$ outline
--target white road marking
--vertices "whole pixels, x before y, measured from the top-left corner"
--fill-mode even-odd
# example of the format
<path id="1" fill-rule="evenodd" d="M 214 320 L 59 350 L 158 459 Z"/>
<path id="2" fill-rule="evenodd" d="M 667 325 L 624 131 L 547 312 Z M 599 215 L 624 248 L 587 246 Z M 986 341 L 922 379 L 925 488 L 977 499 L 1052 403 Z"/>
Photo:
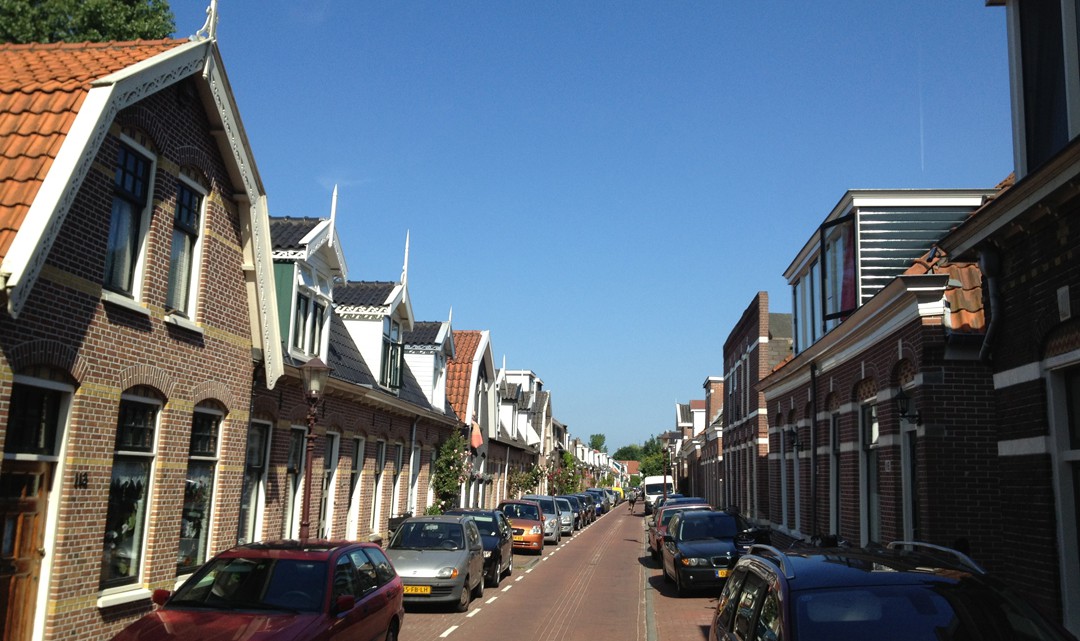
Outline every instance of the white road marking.
<path id="1" fill-rule="evenodd" d="M 471 618 L 481 612 L 483 610 L 480 608 L 475 608 L 469 612 L 466 616 L 468 617 L 466 618 Z"/>
<path id="2" fill-rule="evenodd" d="M 508 585 L 502 589 L 503 592 L 507 592 L 509 589 L 513 587 L 512 585 Z"/>
<path id="3" fill-rule="evenodd" d="M 494 602 L 498 597 L 496 596 L 494 596 L 485 602 L 486 604 L 490 604 Z"/>
<path id="4" fill-rule="evenodd" d="M 440 635 L 440 638 L 445 638 L 447 637 L 454 631 L 459 627 L 455 625 L 456 626 L 452 626 L 445 631 Z"/>

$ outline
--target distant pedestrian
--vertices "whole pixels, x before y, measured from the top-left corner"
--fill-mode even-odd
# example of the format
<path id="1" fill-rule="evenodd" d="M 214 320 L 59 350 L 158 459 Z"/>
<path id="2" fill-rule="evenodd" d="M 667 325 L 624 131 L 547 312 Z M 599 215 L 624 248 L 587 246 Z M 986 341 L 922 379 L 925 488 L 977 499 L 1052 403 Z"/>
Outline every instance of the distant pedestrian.
<path id="1" fill-rule="evenodd" d="M 634 512 L 637 496 L 636 490 L 629 493 L 629 510 L 632 515 Z"/>

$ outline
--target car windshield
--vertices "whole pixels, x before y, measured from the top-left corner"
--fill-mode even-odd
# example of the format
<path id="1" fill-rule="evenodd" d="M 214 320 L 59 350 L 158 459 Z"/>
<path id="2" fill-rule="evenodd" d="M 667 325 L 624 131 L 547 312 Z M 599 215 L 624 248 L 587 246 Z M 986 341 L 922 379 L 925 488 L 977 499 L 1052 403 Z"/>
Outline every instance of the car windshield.
<path id="1" fill-rule="evenodd" d="M 499 532 L 495 518 L 491 516 L 482 514 L 470 514 L 471 518 L 476 525 L 481 535 L 490 536 L 498 536 Z"/>
<path id="2" fill-rule="evenodd" d="M 737 533 L 735 521 L 729 515 L 721 514 L 711 514 L 704 518 L 693 518 L 682 521 L 678 538 L 682 541 L 712 539 L 733 539 Z"/>
<path id="3" fill-rule="evenodd" d="M 260 609 L 312 612 L 321 611 L 326 587 L 326 563 L 321 561 L 257 558 L 220 558 L 210 562 L 205 568 L 179 588 L 169 603 L 170 606 L 193 606 L 218 609 Z"/>
<path id="4" fill-rule="evenodd" d="M 660 525 L 665 526 L 668 524 L 674 515 L 680 512 L 691 511 L 699 511 L 705 508 L 699 508 L 698 510 L 690 509 L 681 510 L 679 509 L 663 509 L 660 514 Z"/>
<path id="5" fill-rule="evenodd" d="M 549 514 L 555 514 L 556 512 L 554 502 L 550 499 L 540 498 L 530 499 L 534 500 L 539 503 L 543 512 Z"/>
<path id="6" fill-rule="evenodd" d="M 569 501 L 565 499 L 557 499 L 557 502 L 562 512 L 570 512 L 574 511 Z"/>
<path id="7" fill-rule="evenodd" d="M 522 504 L 504 504 L 500 509 L 506 514 L 508 518 L 516 519 L 540 521 L 539 513 L 536 507 L 532 505 Z"/>
<path id="8" fill-rule="evenodd" d="M 387 549 L 412 549 L 423 550 L 432 549 L 455 550 L 464 549 L 464 539 L 461 525 L 457 523 L 451 523 L 424 521 L 408 521 L 399 526 Z"/>
<path id="9" fill-rule="evenodd" d="M 1067 638 L 1048 626 L 1029 606 L 1014 597 L 969 580 L 956 583 L 939 582 L 916 585 L 882 586 L 816 590 L 798 593 L 794 601 L 796 637 L 802 641 L 829 641 L 835 639 L 875 639 L 879 641 L 938 641 L 942 639 L 978 639 L 982 641 L 1063 641 Z"/>

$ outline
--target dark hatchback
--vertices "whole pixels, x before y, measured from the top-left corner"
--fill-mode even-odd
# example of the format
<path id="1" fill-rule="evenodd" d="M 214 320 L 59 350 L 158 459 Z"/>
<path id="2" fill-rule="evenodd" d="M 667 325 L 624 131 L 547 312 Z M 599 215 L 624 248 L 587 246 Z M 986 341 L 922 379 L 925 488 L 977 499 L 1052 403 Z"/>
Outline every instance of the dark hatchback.
<path id="1" fill-rule="evenodd" d="M 402 582 L 388 558 L 378 546 L 366 542 L 283 541 L 249 544 L 232 548 L 213 557 L 172 593 L 166 590 L 155 590 L 152 599 L 159 607 L 121 631 L 113 641 L 159 640 L 180 641 L 280 641 L 344 639 L 396 639 L 404 617 Z"/>
<path id="2" fill-rule="evenodd" d="M 498 587 L 502 578 L 512 574 L 514 562 L 513 551 L 513 536 L 512 527 L 507 517 L 502 511 L 477 508 L 462 508 L 445 511 L 445 515 L 463 515 L 471 517 L 478 529 L 483 542 L 485 580 L 487 587 Z"/>
<path id="3" fill-rule="evenodd" d="M 966 556 L 953 550 L 923 543 L 895 543 L 886 548 L 809 548 L 781 551 L 771 546 L 755 545 L 736 564 L 721 595 L 709 632 L 709 641 L 829 641 L 839 639 L 886 641 L 1076 641 L 1075 637 L 1039 613 L 1014 592 L 990 576 Z"/>
<path id="4" fill-rule="evenodd" d="M 675 582 L 678 594 L 682 596 L 692 590 L 723 587 L 731 570 L 741 553 L 753 541 L 741 538 L 736 518 L 728 513 L 702 510 L 680 512 L 674 515 L 663 538 L 661 562 L 665 579 Z"/>

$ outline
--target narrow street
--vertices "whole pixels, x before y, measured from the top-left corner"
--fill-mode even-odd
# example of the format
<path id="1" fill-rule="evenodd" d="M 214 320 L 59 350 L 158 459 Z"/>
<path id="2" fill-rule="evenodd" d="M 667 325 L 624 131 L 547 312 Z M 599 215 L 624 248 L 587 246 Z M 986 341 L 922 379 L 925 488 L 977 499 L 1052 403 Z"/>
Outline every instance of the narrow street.
<path id="1" fill-rule="evenodd" d="M 618 639 L 622 641 L 695 641 L 706 639 L 716 596 L 709 594 L 678 599 L 645 548 L 644 518 L 640 506 L 633 516 L 623 504 L 557 547 L 548 546 L 542 556 L 515 554 L 515 572 L 496 589 L 486 589 L 483 598 L 473 602 L 467 613 L 456 613 L 443 609 L 409 607 L 400 637 L 400 641 L 428 641 L 442 638 L 475 641 L 596 641 L 600 639 Z"/>

